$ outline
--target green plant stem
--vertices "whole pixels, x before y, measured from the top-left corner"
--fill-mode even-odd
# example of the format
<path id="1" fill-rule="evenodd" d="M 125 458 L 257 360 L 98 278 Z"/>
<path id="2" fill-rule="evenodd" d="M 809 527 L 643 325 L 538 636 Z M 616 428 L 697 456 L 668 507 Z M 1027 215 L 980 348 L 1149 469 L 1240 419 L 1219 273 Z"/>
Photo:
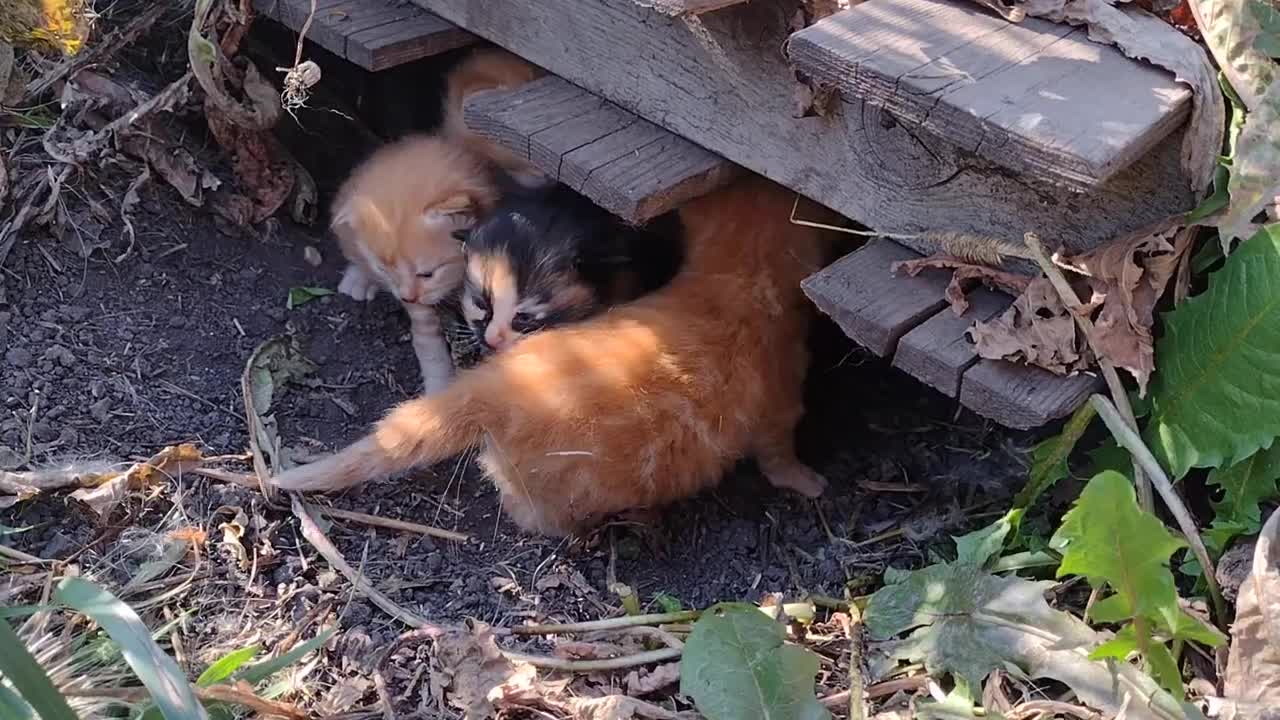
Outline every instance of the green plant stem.
<path id="1" fill-rule="evenodd" d="M 1084 311 L 1075 293 L 1060 270 L 1049 258 L 1036 234 L 1029 232 L 1024 235 L 1024 241 L 1045 275 L 1051 282 L 1075 321 L 1082 331 L 1098 362 L 1100 369 L 1121 416 L 1130 428 L 1136 433 L 1137 422 L 1127 394 L 1114 366 L 1094 343 L 1095 328 L 1091 320 Z M 1153 512 L 1154 504 L 1151 482 L 1145 475 L 1141 466 L 1135 459 L 1133 470 L 1139 505 L 1145 512 Z"/>
<path id="2" fill-rule="evenodd" d="M 1055 567 L 1061 563 L 1061 555 L 1050 551 L 1028 551 L 1008 555 L 1000 558 L 988 569 L 993 573 L 1040 567 Z"/>
<path id="3" fill-rule="evenodd" d="M 1203 570 L 1213 606 L 1215 624 L 1225 633 L 1229 632 L 1226 606 L 1216 579 L 1215 568 L 1188 509 L 1177 494 L 1166 474 L 1136 431 L 1126 423 L 1113 403 L 1103 395 L 1095 394 L 1089 398 L 1099 415 L 1118 442 L 1129 451 L 1135 462 L 1140 464 L 1152 481 L 1177 523 Z"/>
<path id="4" fill-rule="evenodd" d="M 695 620 L 700 616 L 701 611 L 695 610 L 667 613 L 631 615 L 601 620 L 571 623 L 515 626 L 504 630 L 514 635 L 548 635 L 581 633 L 622 628 L 643 625 L 654 625 Z M 499 629 L 495 628 L 495 634 Z"/>

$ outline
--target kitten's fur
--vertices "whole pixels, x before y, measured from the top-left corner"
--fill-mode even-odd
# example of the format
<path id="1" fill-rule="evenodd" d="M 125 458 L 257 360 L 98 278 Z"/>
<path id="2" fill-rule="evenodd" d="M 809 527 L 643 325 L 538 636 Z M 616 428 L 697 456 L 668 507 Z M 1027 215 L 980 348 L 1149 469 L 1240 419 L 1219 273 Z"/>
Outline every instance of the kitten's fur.
<path id="1" fill-rule="evenodd" d="M 371 300 L 381 287 L 397 295 L 410 318 L 413 341 L 426 392 L 439 391 L 452 376 L 452 363 L 441 333 L 440 320 L 433 306 L 457 290 L 463 278 L 463 257 L 453 232 L 469 227 L 477 216 L 492 208 L 498 198 L 504 170 L 535 178 L 528 165 L 466 131 L 460 118 L 462 100 L 471 92 L 484 88 L 513 87 L 537 76 L 541 71 L 504 51 L 486 48 L 469 56 L 449 74 L 446 120 L 439 133 L 412 135 L 382 147 L 356 169 L 342 187 L 335 202 L 331 226 L 349 263 L 339 285 L 339 291 L 358 300 Z"/>
<path id="2" fill-rule="evenodd" d="M 632 300 L 667 283 L 679 268 L 683 253 L 679 220 L 672 212 L 640 227 L 630 226 L 571 189 L 558 185 L 538 192 L 519 192 L 507 197 L 490 214 L 465 235 L 466 276 L 461 301 L 461 311 L 474 336 L 475 344 L 484 352 L 506 349 L 522 335 L 564 323 L 585 320 L 607 307 Z"/>
<path id="3" fill-rule="evenodd" d="M 811 310 L 799 289 L 800 280 L 820 267 L 825 243 L 817 230 L 789 223 L 793 196 L 783 188 L 755 176 L 691 202 L 679 213 L 686 232 L 686 261 L 677 276 L 664 288 L 588 320 L 535 333 L 477 367 L 464 371 L 441 393 L 401 403 L 369 435 L 327 459 L 291 470 L 273 479 L 278 487 L 297 490 L 334 490 L 442 460 L 479 444 L 481 465 L 498 486 L 505 511 L 524 529 L 552 534 L 577 531 L 613 512 L 668 503 L 715 485 L 734 460 L 753 454 L 770 483 L 815 497 L 827 482 L 794 455 L 793 432 L 803 411 L 802 386 L 807 364 L 806 336 Z"/>

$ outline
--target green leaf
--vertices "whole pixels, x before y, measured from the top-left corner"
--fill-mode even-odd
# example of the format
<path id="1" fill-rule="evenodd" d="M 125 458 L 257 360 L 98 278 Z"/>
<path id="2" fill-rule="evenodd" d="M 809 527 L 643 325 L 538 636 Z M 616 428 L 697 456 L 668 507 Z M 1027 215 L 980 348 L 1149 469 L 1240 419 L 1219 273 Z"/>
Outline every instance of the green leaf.
<path id="1" fill-rule="evenodd" d="M 1130 613 L 1149 618 L 1165 618 L 1165 625 L 1172 626 L 1178 611 L 1177 594 L 1169 564 L 1171 553 L 1185 546 L 1184 542 L 1170 533 L 1160 520 L 1139 508 L 1130 481 L 1117 473 L 1105 472 L 1091 479 L 1075 504 L 1065 516 L 1055 539 L 1066 544 L 1058 575 L 1083 575 L 1097 588 L 1108 584 L 1119 595 Z"/>
<path id="2" fill-rule="evenodd" d="M 1260 30 L 1254 42 L 1254 48 L 1263 53 L 1273 58 L 1280 58 L 1280 10 L 1274 5 L 1266 0 L 1249 0 L 1248 4 L 1250 12 L 1254 18 L 1259 24 Z"/>
<path id="3" fill-rule="evenodd" d="M 1152 643 L 1148 648 L 1147 659 L 1150 665 L 1152 673 L 1166 690 L 1178 697 L 1185 697 L 1185 691 L 1178 665 L 1167 647 L 1159 643 Z"/>
<path id="4" fill-rule="evenodd" d="M 684 609 L 679 599 L 665 592 L 659 592 L 654 596 L 654 600 L 665 613 L 679 612 Z"/>
<path id="5" fill-rule="evenodd" d="M 77 716 L 57 689 L 44 670 L 28 650 L 23 642 L 6 621 L 0 620 L 0 648 L 5 648 L 0 653 L 0 674 L 10 681 L 22 698 L 18 702 L 29 706 L 44 720 L 78 720 Z M 0 707 L 4 707 L 11 703 L 6 698 Z"/>
<path id="6" fill-rule="evenodd" d="M 288 309 L 293 309 L 305 304 L 317 298 L 326 296 L 333 295 L 334 291 L 330 289 L 321 287 L 294 287 L 289 289 L 286 305 Z"/>
<path id="7" fill-rule="evenodd" d="M 160 649 L 134 610 L 110 593 L 87 581 L 76 577 L 67 577 L 60 582 L 54 594 L 55 601 L 68 606 L 88 616 L 102 627 L 120 647 L 124 658 L 149 692 L 153 701 L 161 710 L 167 720 L 206 720 L 205 710 L 198 701 L 191 685 L 174 660 Z"/>
<path id="8" fill-rule="evenodd" d="M 255 656 L 259 650 L 259 646 L 255 645 L 236 650 L 226 655 L 208 667 L 199 677 L 196 682 L 197 687 L 207 687 L 227 679 L 237 670 Z"/>
<path id="9" fill-rule="evenodd" d="M 322 646 L 336 632 L 336 628 L 332 628 L 319 634 L 312 639 L 299 645 L 289 652 L 276 658 L 264 661 L 244 668 L 238 673 L 237 678 L 244 680 L 251 685 L 256 685 L 298 661 L 309 653 Z"/>
<path id="10" fill-rule="evenodd" d="M 0 683 L 0 717 L 9 720 L 31 720 L 34 716 L 34 710 L 12 689 L 7 685 Z"/>
<path id="11" fill-rule="evenodd" d="M 1166 333 L 1155 346 L 1158 368 L 1151 389 L 1153 408 L 1144 436 L 1149 447 L 1176 480 L 1193 467 L 1220 467 L 1248 457 L 1280 436 L 1280 224 L 1265 228 L 1230 255 L 1221 269 L 1211 275 L 1208 291 L 1189 299 L 1165 317 Z"/>
<path id="12" fill-rule="evenodd" d="M 694 625 L 682 658 L 680 692 L 692 698 L 699 712 L 710 720 L 829 719 L 831 714 L 816 700 L 814 685 L 819 666 L 819 658 L 807 649 L 785 643 L 785 628 L 750 604 L 725 603 L 714 606 L 703 614 Z"/>
<path id="13" fill-rule="evenodd" d="M 1009 532 L 1017 527 L 1023 514 L 1023 510 L 1015 508 L 993 524 L 954 539 L 957 550 L 957 563 L 979 567 L 986 567 L 992 559 L 998 555 Z"/>
<path id="14" fill-rule="evenodd" d="M 1031 451 L 1032 464 L 1027 483 L 1014 500 L 1013 508 L 1029 509 L 1036 499 L 1046 490 L 1068 475 L 1068 458 L 1079 440 L 1089 426 L 1096 415 L 1096 411 L 1091 403 L 1085 403 L 1076 411 L 1065 425 L 1061 433 L 1038 444 Z"/>
<path id="15" fill-rule="evenodd" d="M 1256 532 L 1261 526 L 1261 503 L 1276 497 L 1278 493 L 1277 482 L 1280 478 L 1280 441 L 1273 441 L 1270 446 L 1229 467 L 1214 469 L 1209 475 L 1207 483 L 1223 488 L 1223 498 L 1213 504 L 1215 516 L 1209 532 L 1216 551 L 1221 552 L 1234 537 L 1244 532 Z"/>
<path id="16" fill-rule="evenodd" d="M 1113 638 L 1094 649 L 1089 655 L 1089 659 L 1098 660 L 1110 658 L 1125 662 L 1138 651 L 1135 626 L 1131 623 L 1123 627 Z"/>

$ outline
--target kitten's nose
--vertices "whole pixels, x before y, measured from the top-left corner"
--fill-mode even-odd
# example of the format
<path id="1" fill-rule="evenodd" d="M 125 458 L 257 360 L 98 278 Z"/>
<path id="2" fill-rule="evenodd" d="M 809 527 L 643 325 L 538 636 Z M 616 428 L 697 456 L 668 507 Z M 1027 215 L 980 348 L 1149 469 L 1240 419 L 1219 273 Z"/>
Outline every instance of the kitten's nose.
<path id="1" fill-rule="evenodd" d="M 415 290 L 410 290 L 402 289 L 399 294 L 402 301 L 407 304 L 416 304 L 420 298 L 420 294 Z"/>
<path id="2" fill-rule="evenodd" d="M 507 346 L 512 341 L 512 334 L 508 329 L 499 327 L 495 324 L 490 324 L 486 329 L 484 338 L 487 345 L 494 350 L 500 350 Z"/>

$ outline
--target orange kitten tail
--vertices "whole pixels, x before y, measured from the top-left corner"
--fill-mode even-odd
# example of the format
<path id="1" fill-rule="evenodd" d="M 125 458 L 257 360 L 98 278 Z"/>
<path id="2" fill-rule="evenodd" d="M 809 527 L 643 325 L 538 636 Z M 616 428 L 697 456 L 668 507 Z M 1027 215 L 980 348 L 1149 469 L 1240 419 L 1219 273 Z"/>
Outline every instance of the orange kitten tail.
<path id="1" fill-rule="evenodd" d="M 316 462 L 292 469 L 272 479 L 272 484 L 285 490 L 322 491 L 342 489 L 407 471 L 415 467 L 434 463 L 458 454 L 480 442 L 483 433 L 472 411 L 470 394 L 450 387 L 439 394 L 420 397 L 401 403 L 377 424 L 371 433 L 335 454 Z"/>
<path id="2" fill-rule="evenodd" d="M 466 97 L 475 92 L 491 89 L 510 89 L 540 77 L 543 73 L 540 69 L 508 51 L 494 47 L 486 47 L 472 52 L 450 72 L 447 81 L 447 123 L 457 128 L 462 128 L 462 106 Z"/>

